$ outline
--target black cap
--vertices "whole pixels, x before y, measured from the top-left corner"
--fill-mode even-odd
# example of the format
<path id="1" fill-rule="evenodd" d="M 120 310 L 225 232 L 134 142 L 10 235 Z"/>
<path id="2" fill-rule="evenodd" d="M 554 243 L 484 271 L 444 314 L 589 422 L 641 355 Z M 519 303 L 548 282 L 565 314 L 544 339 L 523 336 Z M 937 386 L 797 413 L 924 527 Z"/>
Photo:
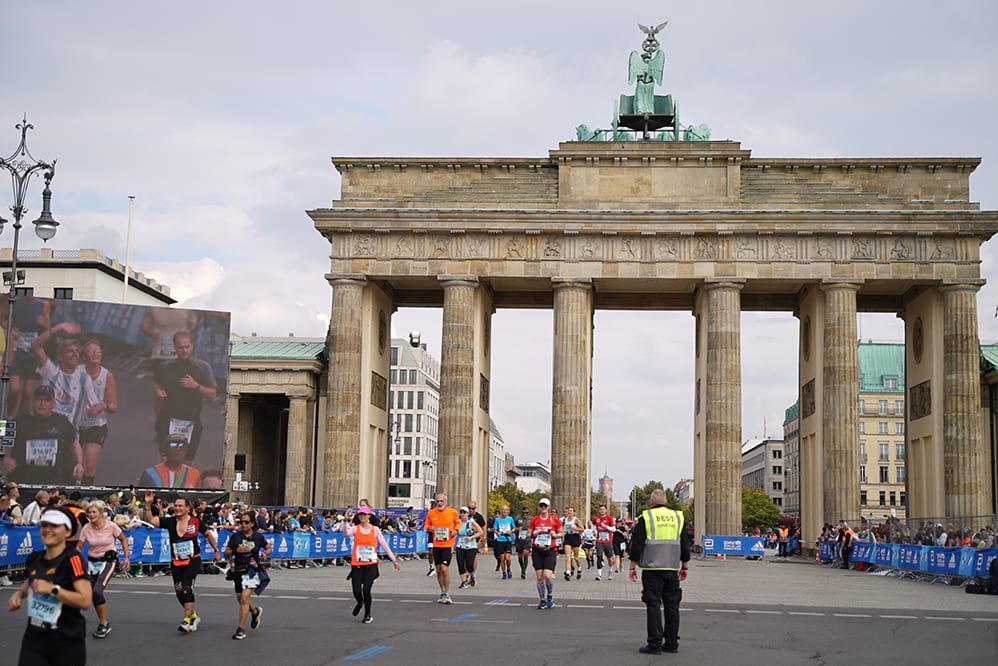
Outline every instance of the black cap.
<path id="1" fill-rule="evenodd" d="M 45 384 L 41 384 L 35 388 L 33 393 L 34 397 L 46 397 L 50 399 L 54 399 L 54 391 L 53 387 Z"/>

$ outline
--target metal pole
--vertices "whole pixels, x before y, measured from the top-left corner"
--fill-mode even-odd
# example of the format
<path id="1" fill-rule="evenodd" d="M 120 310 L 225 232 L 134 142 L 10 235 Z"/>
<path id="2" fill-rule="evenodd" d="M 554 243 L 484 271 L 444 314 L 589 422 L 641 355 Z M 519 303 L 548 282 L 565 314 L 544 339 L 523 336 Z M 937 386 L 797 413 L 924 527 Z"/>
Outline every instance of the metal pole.
<path id="1" fill-rule="evenodd" d="M 14 233 L 11 264 L 11 276 L 8 294 L 7 325 L 5 331 L 5 344 L 2 374 L 0 374 L 0 418 L 4 419 L 8 418 L 7 411 L 7 403 L 10 375 L 10 364 L 11 348 L 13 344 L 14 312 L 16 297 L 17 273 L 17 259 L 19 236 L 21 225 L 20 221 L 23 213 L 20 206 L 14 206 Z"/>
<path id="2" fill-rule="evenodd" d="M 127 292 L 129 276 L 131 235 L 132 225 L 134 196 L 129 195 L 128 216 L 128 221 L 126 239 L 125 257 L 123 283 L 122 298 L 122 303 L 126 303 L 127 299 Z"/>

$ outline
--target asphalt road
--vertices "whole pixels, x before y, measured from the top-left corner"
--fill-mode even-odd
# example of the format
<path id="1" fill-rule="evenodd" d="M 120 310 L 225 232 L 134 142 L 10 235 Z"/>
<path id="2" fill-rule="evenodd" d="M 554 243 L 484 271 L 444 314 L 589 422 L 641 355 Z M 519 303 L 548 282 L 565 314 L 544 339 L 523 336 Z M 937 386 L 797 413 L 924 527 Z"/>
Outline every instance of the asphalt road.
<path id="1" fill-rule="evenodd" d="M 700 588 L 691 588 L 683 605 L 680 652 L 656 657 L 636 653 L 644 638 L 644 610 L 637 587 L 618 575 L 613 582 L 587 580 L 555 584 L 556 608 L 537 611 L 532 580 L 495 581 L 491 570 L 480 571 L 478 587 L 454 593 L 454 605 L 434 604 L 437 588 L 422 562 L 404 563 L 401 574 L 384 567 L 374 590 L 373 624 L 364 625 L 349 613 L 353 605 L 343 568 L 276 572 L 272 586 L 256 602 L 265 608 L 262 626 L 242 641 L 231 640 L 238 612 L 230 586 L 219 575 L 198 578 L 198 609 L 203 621 L 197 634 L 183 635 L 175 629 L 182 615 L 168 578 L 114 580 L 108 593 L 112 632 L 106 640 L 87 639 L 90 664 L 326 664 L 360 660 L 369 664 L 514 663 L 547 664 L 788 664 L 992 664 L 998 660 L 998 597 L 971 597 L 954 588 L 834 571 L 821 567 L 707 561 L 693 564 L 691 578 L 701 576 Z M 727 580 L 749 580 L 757 586 L 777 589 L 773 596 L 748 604 L 741 593 L 728 594 L 732 601 L 700 601 L 722 593 Z M 16 654 L 25 619 L 23 613 L 0 616 L 0 655 Z M 861 586 L 876 603 L 831 598 Z M 96 625 L 92 611 L 88 613 L 88 630 Z"/>

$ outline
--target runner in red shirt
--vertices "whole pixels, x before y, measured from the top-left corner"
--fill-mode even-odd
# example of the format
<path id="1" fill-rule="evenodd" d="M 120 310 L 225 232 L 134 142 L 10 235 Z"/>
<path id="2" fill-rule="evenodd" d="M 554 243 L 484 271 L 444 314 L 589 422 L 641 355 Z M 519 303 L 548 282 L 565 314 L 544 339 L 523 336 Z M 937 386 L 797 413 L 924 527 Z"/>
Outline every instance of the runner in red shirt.
<path id="1" fill-rule="evenodd" d="M 603 565 L 603 556 L 607 558 L 609 569 L 608 579 L 612 580 L 613 563 L 615 555 L 613 549 L 613 536 L 615 529 L 615 519 L 608 513 L 606 504 L 601 504 L 598 509 L 598 513 L 592 519 L 596 534 L 597 574 L 594 580 L 601 581 Z"/>
<path id="2" fill-rule="evenodd" d="M 557 539 L 563 535 L 561 521 L 555 516 L 550 514 L 550 501 L 546 498 L 542 498 L 538 504 L 538 514 L 531 519 L 528 528 L 528 537 L 532 540 L 531 551 L 532 562 L 536 572 L 537 588 L 539 595 L 538 609 L 553 608 L 553 579 L 558 553 L 556 543 Z"/>

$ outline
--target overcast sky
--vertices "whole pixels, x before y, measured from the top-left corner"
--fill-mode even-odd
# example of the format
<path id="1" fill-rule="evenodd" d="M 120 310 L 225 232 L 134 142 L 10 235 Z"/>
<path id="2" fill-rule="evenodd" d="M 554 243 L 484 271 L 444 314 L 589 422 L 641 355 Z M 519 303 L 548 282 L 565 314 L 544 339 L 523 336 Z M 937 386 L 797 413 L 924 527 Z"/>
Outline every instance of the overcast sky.
<path id="1" fill-rule="evenodd" d="M 998 4 L 988 0 L 805 3 L 785 1 L 609 2 L 379 2 L 375 11 L 362 2 L 279 2 L 6 2 L 0 44 L 0 154 L 13 153 L 22 112 L 34 126 L 28 147 L 40 159 L 58 158 L 52 212 L 62 224 L 51 248 L 96 248 L 124 260 L 128 195 L 135 195 L 131 266 L 168 285 L 183 306 L 229 310 L 238 334 L 324 336 L 329 317 L 328 246 L 303 211 L 328 206 L 340 193 L 330 156 L 544 156 L 560 142 L 574 139 L 574 126 L 609 127 L 613 101 L 627 87 L 627 55 L 642 43 L 636 24 L 670 22 L 658 37 L 666 56 L 664 88 L 679 101 L 683 123 L 711 125 L 713 138 L 736 140 L 756 157 L 978 156 L 984 161 L 971 178 L 971 198 L 990 210 L 998 208 L 998 38 Z M 692 473 L 693 318 L 687 313 L 598 312 L 595 319 L 593 481 L 606 470 L 616 479 L 617 496 L 653 478 L 670 485 Z M 498 311 L 493 321 L 492 415 L 518 460 L 549 459 L 552 323 L 549 311 Z M 796 400 L 797 322 L 789 313 L 747 313 L 742 316 L 743 436 L 781 436 L 784 410 Z M 984 246 L 982 273 L 990 282 L 978 295 L 982 341 L 998 342 L 996 240 Z M 399 310 L 392 325 L 399 336 L 416 327 L 439 358 L 440 311 Z M 900 342 L 904 332 L 894 316 L 860 316 L 861 338 Z M 40 181 L 29 194 L 29 221 L 39 209 Z M 29 228 L 21 238 L 22 249 L 42 245 Z M 0 188 L 0 203 L 9 206 L 12 192 Z"/>

